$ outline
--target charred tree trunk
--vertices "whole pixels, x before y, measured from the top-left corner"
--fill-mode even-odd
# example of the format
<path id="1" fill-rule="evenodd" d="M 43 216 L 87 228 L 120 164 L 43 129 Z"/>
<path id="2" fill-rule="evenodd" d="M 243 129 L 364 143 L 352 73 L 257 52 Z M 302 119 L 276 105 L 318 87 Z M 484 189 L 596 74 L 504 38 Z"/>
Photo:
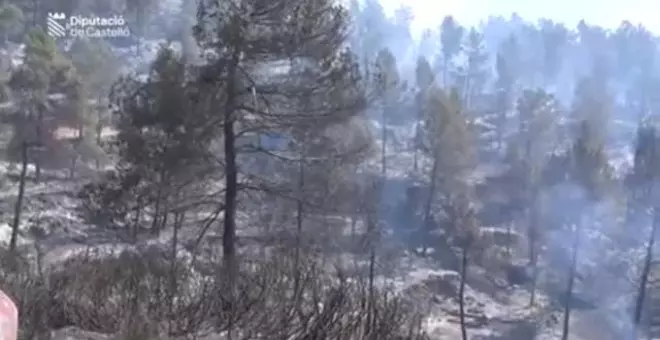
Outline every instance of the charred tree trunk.
<path id="1" fill-rule="evenodd" d="M 232 339 L 235 305 L 235 284 L 238 274 L 238 266 L 236 258 L 236 216 L 238 192 L 238 175 L 236 137 L 236 125 L 237 77 L 237 73 L 241 52 L 239 47 L 240 43 L 238 36 L 234 36 L 234 49 L 228 67 L 223 133 L 224 131 L 225 186 L 226 184 L 222 244 L 223 252 L 224 278 L 225 291 L 228 295 L 229 322 L 228 331 L 228 340 Z M 240 23 L 239 18 L 235 18 L 235 30 L 240 30 L 240 26 L 236 25 Z"/>
<path id="2" fill-rule="evenodd" d="M 159 173 L 159 183 L 156 195 L 154 211 L 154 216 L 152 222 L 151 230 L 153 234 L 157 235 L 160 233 L 162 224 L 161 220 L 166 218 L 168 214 L 166 210 L 165 213 L 161 213 L 161 208 L 163 204 L 163 198 L 164 186 L 169 184 L 167 179 L 165 175 L 167 173 L 164 166 Z"/>
<path id="3" fill-rule="evenodd" d="M 103 128 L 103 114 L 101 109 L 97 109 L 98 118 L 96 124 L 95 128 L 96 136 L 96 143 L 99 148 L 102 148 L 103 144 L 102 138 Z M 95 166 L 98 171 L 101 164 L 99 159 L 101 155 L 94 155 L 95 161 Z M 100 94 L 97 99 L 97 107 L 99 107 L 102 101 L 102 97 Z"/>
<path id="4" fill-rule="evenodd" d="M 572 256 L 571 265 L 569 270 L 568 281 L 566 292 L 563 323 L 562 340 L 568 340 L 570 328 L 570 314 L 572 309 L 571 307 L 575 278 L 577 270 L 577 266 L 579 251 L 581 235 L 581 222 L 576 225 L 576 228 L 574 234 L 574 238 L 572 246 Z"/>
<path id="5" fill-rule="evenodd" d="M 640 279 L 639 288 L 635 305 L 635 312 L 633 320 L 632 339 L 637 339 L 637 333 L 641 322 L 644 304 L 646 299 L 647 286 L 650 273 L 651 266 L 653 259 L 653 248 L 655 244 L 655 241 L 658 224 L 660 221 L 660 209 L 656 207 L 653 212 L 653 219 L 651 231 L 646 249 L 646 252 L 643 269 Z"/>
<path id="6" fill-rule="evenodd" d="M 372 332 L 374 331 L 375 315 L 375 286 L 376 252 L 376 223 L 370 210 L 367 214 L 367 230 L 369 249 L 370 253 L 369 258 L 368 294 L 367 313 L 366 321 L 367 319 L 365 334 L 367 338 L 373 337 Z"/>
<path id="7" fill-rule="evenodd" d="M 37 121 L 36 128 L 36 138 L 37 142 L 36 143 L 37 149 L 35 153 L 34 161 L 35 165 L 35 182 L 40 182 L 41 178 L 41 153 L 43 148 L 45 147 L 44 142 L 43 134 L 44 114 L 44 108 L 40 107 L 38 111 Z"/>
<path id="8" fill-rule="evenodd" d="M 69 176 L 68 176 L 70 180 L 74 179 L 75 175 L 75 169 L 77 162 L 77 156 L 75 153 L 73 156 L 72 154 L 69 170 Z"/>
<path id="9" fill-rule="evenodd" d="M 417 119 L 415 127 L 415 132 L 413 144 L 414 157 L 413 160 L 413 168 L 414 172 L 418 172 L 418 154 L 420 145 L 421 133 L 420 124 L 424 118 L 423 111 L 424 106 L 423 103 L 423 97 L 424 99 L 423 93 L 426 91 L 424 90 L 418 94 L 417 101 Z"/>
<path id="10" fill-rule="evenodd" d="M 416 126 L 416 130 L 413 145 L 413 171 L 416 172 L 418 171 L 418 143 L 420 137 L 418 136 L 420 135 L 419 130 L 419 126 Z M 417 125 L 418 125 L 420 120 L 418 118 Z"/>
<path id="11" fill-rule="evenodd" d="M 185 214 L 182 212 L 176 212 L 174 215 L 174 221 L 173 234 L 171 242 L 171 253 L 170 282 L 170 290 L 169 313 L 169 320 L 174 320 L 177 318 L 174 314 L 174 300 L 178 293 L 178 285 L 177 274 L 178 270 L 177 263 L 177 255 L 180 229 L 183 223 Z M 170 321 L 168 324 L 168 334 L 170 337 L 173 333 L 173 323 Z"/>
<path id="12" fill-rule="evenodd" d="M 429 231 L 431 223 L 431 214 L 432 204 L 435 197 L 435 193 L 437 184 L 437 173 L 439 165 L 439 161 L 437 156 L 435 156 L 430 176 L 430 182 L 429 193 L 427 197 L 427 201 L 425 206 L 423 224 L 424 222 L 423 229 L 424 233 L 427 233 Z M 424 235 L 423 248 L 423 255 L 425 256 L 427 252 L 428 244 L 426 235 Z"/>
<path id="13" fill-rule="evenodd" d="M 300 258 L 302 242 L 303 224 L 303 202 L 304 170 L 304 162 L 301 158 L 299 162 L 298 176 L 299 174 L 298 183 L 298 194 L 299 196 L 296 202 L 296 235 L 294 255 L 294 295 L 298 300 L 300 287 Z"/>
<path id="14" fill-rule="evenodd" d="M 459 291 L 459 312 L 460 322 L 461 328 L 462 340 L 468 340 L 467 333 L 467 328 L 465 320 L 465 290 L 467 275 L 467 270 L 469 262 L 468 259 L 468 250 L 466 246 L 462 251 L 462 258 L 460 278 Z"/>
<path id="15" fill-rule="evenodd" d="M 383 109 L 381 136 L 382 141 L 381 150 L 381 170 L 383 175 L 387 175 L 387 159 L 386 155 L 387 147 L 387 113 L 388 107 Z"/>
<path id="16" fill-rule="evenodd" d="M 510 260 L 512 256 L 512 252 L 511 245 L 513 239 L 512 234 L 512 223 L 514 222 L 508 222 L 506 226 L 506 231 L 507 243 L 505 249 L 506 258 Z"/>
<path id="17" fill-rule="evenodd" d="M 137 200 L 137 205 L 135 211 L 135 216 L 131 232 L 132 241 L 137 243 L 138 239 L 139 231 L 141 224 L 142 213 L 144 206 L 143 197 L 138 197 Z"/>
<path id="18" fill-rule="evenodd" d="M 17 199 L 15 205 L 11 236 L 10 241 L 9 248 L 11 252 L 14 252 L 16 248 L 18 235 L 21 219 L 21 215 L 24 196 L 26 178 L 28 161 L 28 142 L 22 142 L 21 149 L 21 157 L 22 161 L 19 182 L 19 187 Z"/>
<path id="19" fill-rule="evenodd" d="M 538 261 L 539 253 L 538 255 L 539 237 L 539 215 L 536 199 L 534 199 L 530 211 L 528 232 L 529 234 L 529 264 L 532 270 L 532 277 L 530 298 L 529 305 L 532 306 L 535 304 L 538 273 Z"/>

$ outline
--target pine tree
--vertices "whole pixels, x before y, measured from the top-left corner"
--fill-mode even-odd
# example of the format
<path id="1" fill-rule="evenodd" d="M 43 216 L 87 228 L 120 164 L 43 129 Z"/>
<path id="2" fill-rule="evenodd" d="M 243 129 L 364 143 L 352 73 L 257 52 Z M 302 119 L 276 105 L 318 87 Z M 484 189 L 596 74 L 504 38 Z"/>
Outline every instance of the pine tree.
<path id="1" fill-rule="evenodd" d="M 500 47 L 496 59 L 496 78 L 495 83 L 496 101 L 496 130 L 498 147 L 501 152 L 504 147 L 504 131 L 508 122 L 508 116 L 511 110 L 517 94 L 519 78 L 517 67 L 520 61 L 518 42 L 512 34 Z"/>
<path id="2" fill-rule="evenodd" d="M 555 80 L 561 68 L 565 50 L 569 42 L 569 31 L 563 24 L 557 23 L 550 20 L 543 20 L 540 24 L 541 35 L 543 44 L 544 83 L 549 84 Z"/>
<path id="3" fill-rule="evenodd" d="M 388 126 L 391 122 L 394 114 L 398 111 L 401 101 L 404 85 L 400 79 L 395 57 L 388 49 L 384 49 L 377 55 L 375 71 L 377 92 L 380 104 L 381 116 L 381 165 L 382 175 L 387 176 L 387 148 L 389 140 L 388 135 Z"/>
<path id="4" fill-rule="evenodd" d="M 449 78 L 451 68 L 453 60 L 461 51 L 461 46 L 465 30 L 463 27 L 458 24 L 452 16 L 446 16 L 443 20 L 440 29 L 441 51 L 441 59 L 435 64 L 441 67 L 443 85 L 447 88 L 453 85 Z"/>
<path id="5" fill-rule="evenodd" d="M 103 143 L 102 138 L 103 128 L 109 124 L 110 117 L 107 112 L 108 98 L 112 85 L 115 83 L 120 66 L 118 58 L 112 51 L 109 45 L 102 40 L 94 40 L 78 39 L 73 44 L 68 52 L 69 57 L 78 74 L 85 89 L 86 95 L 89 99 L 88 116 L 92 120 L 88 120 L 88 124 L 93 126 L 95 132 L 96 148 L 101 147 Z"/>
<path id="6" fill-rule="evenodd" d="M 656 241 L 658 225 L 660 221 L 660 210 L 655 202 L 657 191 L 656 185 L 658 174 L 657 170 L 660 165 L 660 137 L 658 133 L 658 120 L 649 119 L 641 123 L 638 129 L 633 170 L 629 177 L 629 189 L 631 193 L 631 200 L 629 209 L 633 207 L 633 213 L 646 217 L 651 220 L 651 226 L 646 248 L 646 252 L 639 281 L 638 290 L 635 303 L 632 324 L 632 338 L 636 339 L 642 319 L 642 315 L 646 299 L 648 282 L 654 255 L 654 249 Z"/>
<path id="7" fill-rule="evenodd" d="M 212 119 L 223 129 L 215 136 L 221 136 L 225 179 L 223 235 L 224 281 L 228 298 L 229 311 L 233 311 L 235 287 L 239 266 L 236 254 L 237 204 L 241 188 L 238 181 L 240 172 L 248 169 L 240 166 L 239 154 L 246 150 L 266 152 L 257 145 L 240 145 L 249 133 L 278 135 L 290 140 L 292 128 L 315 121 L 319 125 L 344 121 L 361 112 L 364 99 L 359 70 L 351 53 L 343 50 L 347 14 L 343 8 L 327 1 L 281 1 L 267 5 L 258 1 L 248 1 L 236 6 L 208 2 L 203 4 L 196 36 L 202 48 L 216 51 L 202 75 L 202 85 L 217 94 L 215 106 L 221 114 Z M 272 67 L 272 61 L 282 62 L 285 71 L 292 61 L 301 65 L 278 74 L 265 75 L 265 69 Z M 292 104 L 291 99 L 307 96 L 311 106 L 304 109 Z M 256 182 L 255 187 L 268 187 L 268 182 L 259 182 L 259 173 L 244 175 Z"/>
<path id="8" fill-rule="evenodd" d="M 17 105 L 21 113 L 16 117 L 13 137 L 8 148 L 10 155 L 29 146 L 33 151 L 36 170 L 36 181 L 40 179 L 41 167 L 40 153 L 44 146 L 44 118 L 49 107 L 48 96 L 51 92 L 51 86 L 56 73 L 55 67 L 57 55 L 55 43 L 42 29 L 36 28 L 30 32 L 26 39 L 26 48 L 24 64 L 12 76 L 9 85 L 14 95 L 17 99 Z M 17 153 L 23 155 L 28 154 L 24 150 Z M 36 152 L 34 148 L 39 148 Z"/>
<path id="9" fill-rule="evenodd" d="M 426 108 L 427 98 L 429 93 L 429 89 L 431 88 L 435 81 L 434 73 L 430 64 L 424 57 L 419 57 L 417 62 L 416 71 L 416 79 L 417 91 L 415 100 L 416 104 L 417 118 L 415 126 L 416 127 L 413 145 L 414 152 L 413 171 L 417 172 L 418 168 L 418 150 L 423 147 L 422 134 L 422 125 L 424 121 L 424 115 Z"/>
<path id="10" fill-rule="evenodd" d="M 138 58 L 142 56 L 142 42 L 145 38 L 150 18 L 150 13 L 158 3 L 153 0 L 133 0 L 126 2 L 127 12 L 133 17 L 134 21 L 133 29 L 138 38 L 137 43 L 136 55 Z"/>
<path id="11" fill-rule="evenodd" d="M 423 228 L 426 233 L 430 232 L 432 227 L 432 215 L 436 200 L 443 199 L 459 188 L 464 187 L 464 181 L 469 171 L 475 165 L 475 158 L 473 136 L 462 110 L 460 95 L 455 89 L 449 95 L 434 85 L 429 91 L 426 107 L 426 137 L 427 149 L 433 162 L 432 166 L 429 172 L 429 189 L 423 210 Z"/>
<path id="12" fill-rule="evenodd" d="M 182 192 L 204 181 L 207 169 L 204 161 L 212 136 L 204 133 L 210 118 L 203 103 L 205 97 L 196 93 L 191 73 L 179 56 L 172 49 L 162 48 L 153 63 L 149 77 L 144 81 L 130 77 L 121 79 L 115 86 L 111 97 L 117 124 L 118 134 L 115 147 L 119 155 L 118 174 L 106 180 L 104 194 L 114 198 L 117 203 L 124 203 L 125 207 L 121 209 L 120 219 L 126 219 L 128 212 L 133 211 L 132 236 L 136 238 L 141 228 L 141 218 L 147 207 L 146 202 L 153 204 L 151 230 L 156 234 L 166 226 L 170 209 L 181 204 L 173 200 L 175 196 L 180 200 L 188 199 Z"/>
<path id="13" fill-rule="evenodd" d="M 530 298 L 530 305 L 534 305 L 536 281 L 538 274 L 538 263 L 540 244 L 542 238 L 540 225 L 541 221 L 541 195 L 544 185 L 543 171 L 549 162 L 549 155 L 555 145 L 555 131 L 559 105 L 557 100 L 551 95 L 542 90 L 532 91 L 528 90 L 523 93 L 517 104 L 518 116 L 520 122 L 518 131 L 509 150 L 512 157 L 512 176 L 519 185 L 520 191 L 514 194 L 523 207 L 524 220 L 526 224 L 529 248 L 529 264 L 533 272 L 532 285 L 532 290 Z"/>
<path id="14" fill-rule="evenodd" d="M 467 62 L 465 66 L 458 69 L 456 78 L 461 87 L 464 97 L 463 99 L 466 110 L 470 111 L 473 102 L 475 98 L 482 93 L 484 85 L 487 81 L 489 76 L 488 63 L 489 57 L 487 53 L 483 34 L 472 28 L 466 37 L 462 50 L 466 56 Z"/>
<path id="15" fill-rule="evenodd" d="M 612 187 L 612 174 L 605 151 L 605 140 L 609 110 L 609 103 L 603 98 L 607 98 L 607 92 L 597 78 L 590 77 L 581 80 L 576 89 L 573 111 L 580 121 L 576 138 L 569 153 L 569 179 L 578 186 L 584 194 L 580 201 L 588 207 L 605 196 Z M 592 214 L 592 209 L 583 209 L 577 216 L 573 216 L 573 241 L 571 247 L 572 258 L 569 270 L 566 292 L 562 339 L 568 339 L 575 278 L 577 274 L 577 267 L 581 245 L 585 218 Z"/>
<path id="16" fill-rule="evenodd" d="M 24 20 L 23 13 L 19 7 L 13 4 L 3 2 L 0 6 L 0 33 L 1 37 L 0 46 L 5 47 L 9 39 L 10 35 L 17 33 L 17 28 L 22 22 Z"/>

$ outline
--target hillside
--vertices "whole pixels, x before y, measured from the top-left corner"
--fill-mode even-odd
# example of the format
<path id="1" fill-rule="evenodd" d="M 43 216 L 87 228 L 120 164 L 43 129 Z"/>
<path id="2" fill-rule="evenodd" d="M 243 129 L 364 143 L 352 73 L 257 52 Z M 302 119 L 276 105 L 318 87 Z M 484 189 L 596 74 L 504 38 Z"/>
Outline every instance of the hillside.
<path id="1" fill-rule="evenodd" d="M 660 215 L 657 203 L 660 156 L 660 78 L 658 36 L 625 20 L 616 31 L 582 22 L 575 28 L 547 19 L 532 23 L 516 15 L 486 18 L 480 27 L 466 27 L 448 15 L 418 39 L 411 34 L 411 9 L 403 8 L 388 18 L 378 0 L 355 1 L 337 7 L 333 0 L 302 0 L 194 2 L 188 1 L 39 1 L 0 3 L 0 66 L 0 287 L 16 301 L 20 314 L 20 339 L 393 340 L 606 340 L 635 339 L 659 333 L 656 231 Z M 64 6 L 78 15 L 125 15 L 133 36 L 122 40 L 54 38 L 36 23 L 39 17 Z"/>

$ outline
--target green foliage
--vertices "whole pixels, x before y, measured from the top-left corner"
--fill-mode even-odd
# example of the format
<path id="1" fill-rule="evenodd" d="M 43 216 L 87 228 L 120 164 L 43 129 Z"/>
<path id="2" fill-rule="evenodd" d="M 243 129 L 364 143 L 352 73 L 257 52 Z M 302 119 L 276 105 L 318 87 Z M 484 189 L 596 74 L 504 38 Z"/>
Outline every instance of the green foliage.
<path id="1" fill-rule="evenodd" d="M 134 26 L 138 34 L 143 34 L 145 30 L 148 21 L 151 17 L 158 3 L 156 0 L 132 0 L 130 1 L 126 1 L 126 10 L 129 15 L 134 19 Z"/>
<path id="2" fill-rule="evenodd" d="M 28 33 L 25 41 L 26 42 L 24 64 L 12 77 L 10 81 L 10 87 L 17 91 L 23 92 L 28 91 L 32 93 L 32 99 L 39 97 L 42 102 L 45 100 L 51 80 L 55 72 L 55 60 L 57 52 L 54 40 L 40 28 L 35 28 Z"/>
<path id="3" fill-rule="evenodd" d="M 648 118 L 638 125 L 635 147 L 634 160 L 633 168 L 626 181 L 629 189 L 636 203 L 648 204 L 654 189 L 655 184 L 660 176 L 660 138 L 659 123 L 657 118 Z"/>
<path id="4" fill-rule="evenodd" d="M 598 133 L 594 131 L 594 127 L 587 120 L 580 123 L 580 131 L 578 137 L 571 150 L 571 163 L 572 167 L 571 172 L 572 178 L 584 188 L 591 198 L 596 199 L 603 196 L 611 182 L 612 178 L 611 170 L 608 164 L 608 159 L 605 150 L 604 144 L 598 144 L 597 137 Z"/>
<path id="5" fill-rule="evenodd" d="M 16 27 L 20 25 L 24 19 L 23 13 L 19 7 L 13 4 L 5 3 L 0 6 L 0 34 L 6 39 L 9 34 L 16 32 Z"/>
<path id="6" fill-rule="evenodd" d="M 112 100 L 115 105 L 119 132 L 118 139 L 118 151 L 124 166 L 132 169 L 138 168 L 140 172 L 157 173 L 162 169 L 170 169 L 167 171 L 176 171 L 200 154 L 198 148 L 206 144 L 197 125 L 205 123 L 205 119 L 196 115 L 199 111 L 194 110 L 185 66 L 175 52 L 164 47 L 159 52 L 146 83 L 130 78 L 122 79 L 115 87 Z"/>
<path id="7" fill-rule="evenodd" d="M 88 89 L 89 94 L 98 98 L 105 98 L 109 93 L 111 86 L 116 79 L 118 71 L 120 67 L 119 61 L 112 51 L 109 45 L 100 39 L 77 39 L 70 48 L 68 55 L 71 61 L 82 81 Z"/>
<path id="8" fill-rule="evenodd" d="M 569 42 L 569 31 L 563 24 L 557 23 L 550 20 L 543 20 L 540 22 L 541 30 L 541 35 L 543 43 L 544 53 L 544 74 L 546 79 L 550 80 L 554 80 L 562 65 L 563 55 L 564 50 Z"/>
<path id="9" fill-rule="evenodd" d="M 429 91 L 426 119 L 427 133 L 427 143 L 433 157 L 437 158 L 439 162 L 438 170 L 441 174 L 440 178 L 447 182 L 460 181 L 466 170 L 472 168 L 476 161 L 473 134 L 464 116 L 459 92 L 455 89 L 448 94 L 437 87 L 432 87 Z"/>
<path id="10" fill-rule="evenodd" d="M 557 123 L 556 119 L 559 114 L 559 102 L 550 94 L 540 89 L 536 90 L 525 90 L 518 101 L 517 108 L 520 123 L 518 131 L 513 142 L 510 146 L 510 150 L 514 157 L 513 162 L 522 167 L 524 182 L 530 185 L 534 185 L 539 184 L 542 169 L 544 168 L 548 160 L 548 156 L 555 145 L 555 130 Z"/>
<path id="11" fill-rule="evenodd" d="M 40 28 L 35 28 L 27 34 L 24 62 L 22 66 L 14 71 L 9 82 L 13 98 L 19 108 L 12 122 L 14 126 L 14 134 L 9 146 L 10 154 L 16 155 L 16 146 L 21 145 L 24 140 L 30 143 L 38 143 L 47 149 L 49 154 L 56 155 L 61 151 L 66 152 L 72 148 L 58 139 L 55 134 L 58 127 L 63 126 L 75 129 L 81 134 L 76 143 L 80 147 L 94 149 L 94 143 L 85 137 L 85 133 L 95 122 L 96 116 L 91 114 L 88 103 L 88 90 L 71 62 L 57 51 L 57 47 L 53 39 Z M 63 158 L 58 155 L 53 158 Z"/>
<path id="12" fill-rule="evenodd" d="M 577 87 L 573 106 L 574 114 L 580 121 L 577 133 L 577 138 L 572 147 L 570 155 L 571 163 L 571 177 L 584 188 L 587 193 L 594 199 L 601 197 L 605 192 L 611 188 L 612 173 L 605 150 L 607 127 L 607 122 L 610 106 L 607 100 L 607 92 L 603 84 L 594 77 L 581 79 Z"/>
<path id="13" fill-rule="evenodd" d="M 445 63 L 450 63 L 455 56 L 461 51 L 461 46 L 465 29 L 458 24 L 452 16 L 446 16 L 443 20 L 440 29 L 441 34 L 442 52 Z"/>
<path id="14" fill-rule="evenodd" d="M 378 95 L 386 101 L 390 101 L 397 98 L 401 83 L 396 60 L 393 54 L 387 49 L 383 49 L 377 54 L 375 70 L 376 82 L 376 87 Z"/>
<path id="15" fill-rule="evenodd" d="M 415 69 L 416 75 L 416 81 L 418 89 L 422 90 L 426 90 L 432 85 L 435 80 L 435 76 L 432 68 L 430 64 L 426 58 L 420 56 L 417 61 L 416 70 Z"/>
<path id="16" fill-rule="evenodd" d="M 407 86 L 402 80 L 400 76 L 396 60 L 393 54 L 388 49 L 384 49 L 377 55 L 374 73 L 375 78 L 375 86 L 376 94 L 382 107 L 385 119 L 389 122 L 393 119 L 403 117 L 401 107 L 404 102 L 403 94 Z"/>
<path id="17" fill-rule="evenodd" d="M 360 58 L 365 64 L 373 60 L 383 47 L 386 40 L 387 30 L 389 24 L 383 8 L 379 1 L 375 0 L 366 0 L 361 8 L 358 4 L 354 4 L 354 11 L 357 12 L 354 27 L 353 41 L 352 45 L 356 47 L 355 50 L 360 54 Z"/>
<path id="18" fill-rule="evenodd" d="M 520 48 L 515 35 L 511 35 L 500 45 L 496 60 L 496 66 L 497 88 L 510 90 L 515 84 L 520 75 L 518 69 L 521 60 L 520 53 Z"/>
<path id="19" fill-rule="evenodd" d="M 467 109 L 475 97 L 483 92 L 483 88 L 488 78 L 490 71 L 488 65 L 489 56 L 486 50 L 483 34 L 472 27 L 467 36 L 463 46 L 463 50 L 467 59 L 467 66 L 458 68 L 456 78 L 458 84 L 461 84 L 462 90 L 465 96 L 465 105 Z"/>

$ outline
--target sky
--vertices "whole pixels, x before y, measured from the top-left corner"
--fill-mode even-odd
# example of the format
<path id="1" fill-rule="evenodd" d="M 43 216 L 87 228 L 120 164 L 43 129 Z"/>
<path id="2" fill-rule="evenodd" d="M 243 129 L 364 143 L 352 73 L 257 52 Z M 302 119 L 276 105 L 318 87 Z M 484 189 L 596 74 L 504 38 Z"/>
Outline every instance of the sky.
<path id="1" fill-rule="evenodd" d="M 501 15 L 507 17 L 514 12 L 527 21 L 535 21 L 543 17 L 564 23 L 570 27 L 575 27 L 582 18 L 589 24 L 595 24 L 609 28 L 615 28 L 624 20 L 628 20 L 634 24 L 641 23 L 656 34 L 660 34 L 660 1 L 656 0 L 380 0 L 387 13 L 391 13 L 398 7 L 404 4 L 412 8 L 415 17 L 412 28 L 416 36 L 425 28 L 436 28 L 446 14 L 451 14 L 462 24 L 470 26 L 476 25 L 490 15 Z"/>

